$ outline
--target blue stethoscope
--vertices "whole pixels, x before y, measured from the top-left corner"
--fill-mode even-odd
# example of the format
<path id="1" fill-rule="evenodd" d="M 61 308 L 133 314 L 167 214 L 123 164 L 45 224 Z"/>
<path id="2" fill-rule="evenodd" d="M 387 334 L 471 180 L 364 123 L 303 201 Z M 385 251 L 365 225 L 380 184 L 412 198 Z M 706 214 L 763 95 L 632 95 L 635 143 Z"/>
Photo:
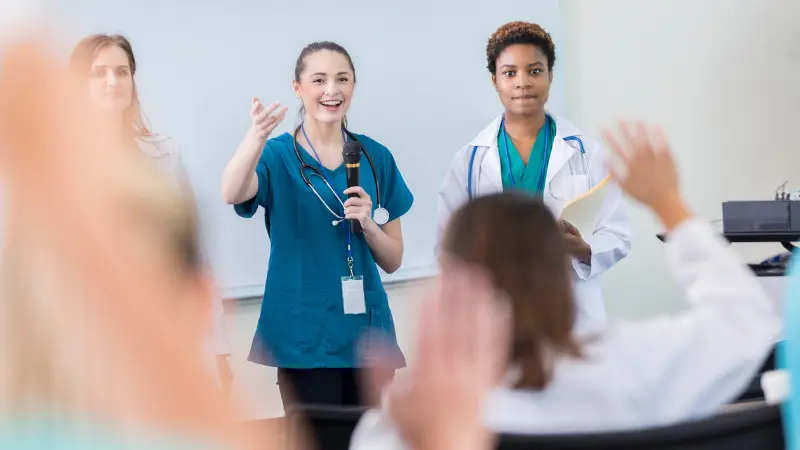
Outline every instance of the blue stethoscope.
<path id="1" fill-rule="evenodd" d="M 589 187 L 593 185 L 586 158 L 586 154 L 583 142 L 578 136 L 569 136 L 562 139 L 565 141 L 577 141 L 584 171 L 588 178 Z M 473 198 L 473 178 L 474 164 L 479 146 L 473 146 L 468 166 L 467 183 L 467 193 L 470 200 Z M 548 160 L 550 156 L 549 149 L 545 148 L 542 167 L 540 175 L 540 184 L 538 192 L 543 194 L 544 190 L 547 165 L 543 163 Z M 501 121 L 500 128 L 503 135 L 505 146 L 506 160 L 510 162 L 510 156 L 508 148 L 508 136 L 505 130 L 504 123 L 505 117 Z M 549 134 L 550 130 L 549 121 L 553 120 L 549 115 L 545 115 L 545 142 L 549 142 Z M 508 174 L 512 185 L 512 189 L 515 189 L 515 179 L 508 164 Z"/>

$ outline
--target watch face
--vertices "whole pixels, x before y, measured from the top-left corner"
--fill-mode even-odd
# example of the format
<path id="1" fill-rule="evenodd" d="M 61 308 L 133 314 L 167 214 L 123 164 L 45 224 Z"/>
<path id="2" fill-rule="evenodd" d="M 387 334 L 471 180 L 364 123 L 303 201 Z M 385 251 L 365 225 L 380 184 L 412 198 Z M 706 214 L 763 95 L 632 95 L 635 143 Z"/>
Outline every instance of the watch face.
<path id="1" fill-rule="evenodd" d="M 389 214 L 387 210 L 381 207 L 379 207 L 374 211 L 373 215 L 373 219 L 375 223 L 379 225 L 383 225 L 387 223 L 389 219 Z"/>

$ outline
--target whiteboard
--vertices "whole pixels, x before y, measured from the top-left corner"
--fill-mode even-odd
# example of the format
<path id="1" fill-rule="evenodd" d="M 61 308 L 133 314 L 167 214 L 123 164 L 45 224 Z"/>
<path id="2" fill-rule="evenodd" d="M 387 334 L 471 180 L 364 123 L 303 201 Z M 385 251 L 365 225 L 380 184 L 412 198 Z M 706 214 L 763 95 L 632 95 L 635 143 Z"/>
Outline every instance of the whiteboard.
<path id="1" fill-rule="evenodd" d="M 143 107 L 155 132 L 169 135 L 179 144 L 197 196 L 204 241 L 218 283 L 226 299 L 261 296 L 270 252 L 261 212 L 249 220 L 241 219 L 221 199 L 221 174 L 248 127 L 250 100 L 257 95 L 265 104 L 277 100 L 291 107 L 286 119 L 273 135 L 293 129 L 300 104 L 290 89 L 296 58 L 306 43 L 326 39 L 343 45 L 353 57 L 357 78 L 355 96 L 348 117 L 351 130 L 368 135 L 389 147 L 416 200 L 410 212 L 402 218 L 405 248 L 402 268 L 384 281 L 414 278 L 435 273 L 434 250 L 437 191 L 455 152 L 503 110 L 486 69 L 485 48 L 488 37 L 500 24 L 517 19 L 537 22 L 550 32 L 558 46 L 562 32 L 558 0 L 508 0 L 500 7 L 488 3 L 466 9 L 463 2 L 451 0 L 438 2 L 412 0 L 405 3 L 345 0 L 334 3 L 308 0 L 275 2 L 244 0 L 183 2 L 155 0 L 51 0 L 48 4 L 66 53 L 82 36 L 97 32 L 124 34 L 131 40 L 138 63 L 136 79 Z M 563 83 L 557 58 L 554 83 L 548 107 L 563 113 Z"/>

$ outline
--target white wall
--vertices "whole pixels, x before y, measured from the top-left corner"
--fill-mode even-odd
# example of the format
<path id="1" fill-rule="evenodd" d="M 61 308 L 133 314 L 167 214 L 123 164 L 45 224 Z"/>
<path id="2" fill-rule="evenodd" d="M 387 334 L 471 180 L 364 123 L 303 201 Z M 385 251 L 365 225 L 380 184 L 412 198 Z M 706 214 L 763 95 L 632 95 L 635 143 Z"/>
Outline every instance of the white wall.
<path id="1" fill-rule="evenodd" d="M 564 71 L 570 117 L 592 134 L 621 117 L 662 123 L 672 141 L 678 162 L 685 196 L 698 213 L 710 219 L 721 218 L 721 201 L 737 199 L 770 199 L 779 184 L 789 179 L 789 185 L 800 189 L 800 152 L 794 132 L 800 123 L 800 43 L 797 32 L 800 27 L 800 2 L 793 0 L 562 0 L 562 12 L 565 22 L 564 58 L 558 70 Z M 681 295 L 667 275 L 661 244 L 653 235 L 660 229 L 647 212 L 635 205 L 629 209 L 634 231 L 633 251 L 629 257 L 603 278 L 607 302 L 611 316 L 634 318 L 682 308 Z M 777 245 L 735 244 L 748 259 L 783 250 Z"/>
<path id="2" fill-rule="evenodd" d="M 339 42 L 352 54 L 358 77 L 355 97 L 348 115 L 352 131 L 368 134 L 391 149 L 407 183 L 416 197 L 414 206 L 403 219 L 406 252 L 402 268 L 392 278 L 417 276 L 432 272 L 437 192 L 454 153 L 502 110 L 487 73 L 484 49 L 489 35 L 502 23 L 516 19 L 540 21 L 558 41 L 561 25 L 558 0 L 508 0 L 503 8 L 490 7 L 479 11 L 461 8 L 459 1 L 431 2 L 420 0 L 392 4 L 367 0 L 343 0 L 338 2 L 233 0 L 225 2 L 199 1 L 188 7 L 182 1 L 142 0 L 45 0 L 59 21 L 63 45 L 67 51 L 84 35 L 97 32 L 118 32 L 130 37 L 138 60 L 137 82 L 143 105 L 155 131 L 170 135 L 182 148 L 197 198 L 211 262 L 225 297 L 243 297 L 262 294 L 269 254 L 269 242 L 260 213 L 254 220 L 241 220 L 220 198 L 221 173 L 247 129 L 249 105 L 255 95 L 267 103 L 280 99 L 291 110 L 275 135 L 294 129 L 298 102 L 291 89 L 295 61 L 303 46 L 318 39 Z M 563 112 L 563 83 L 557 75 L 548 106 Z"/>

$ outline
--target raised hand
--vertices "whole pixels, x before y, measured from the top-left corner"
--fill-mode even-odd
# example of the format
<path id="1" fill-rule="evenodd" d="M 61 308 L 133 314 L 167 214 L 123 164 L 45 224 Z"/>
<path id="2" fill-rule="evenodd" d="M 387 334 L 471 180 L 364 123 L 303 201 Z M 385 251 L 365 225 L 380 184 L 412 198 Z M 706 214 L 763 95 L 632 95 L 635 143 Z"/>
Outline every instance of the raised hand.
<path id="1" fill-rule="evenodd" d="M 609 147 L 616 156 L 622 166 L 623 170 L 611 168 L 611 172 L 614 179 L 627 194 L 650 207 L 654 207 L 679 198 L 679 193 L 677 171 L 674 163 L 669 145 L 661 129 L 657 127 L 648 127 L 640 123 L 633 124 L 625 122 L 620 122 L 617 134 L 607 131 L 603 135 Z"/>
<path id="2" fill-rule="evenodd" d="M 485 429 L 481 421 L 484 398 L 506 369 L 510 338 L 509 310 L 505 300 L 499 299 L 484 272 L 449 260 L 443 265 L 440 288 L 424 303 L 420 316 L 415 356 L 416 360 L 407 379 L 400 378 L 388 391 L 388 409 L 393 421 L 399 428 L 405 440 L 418 449 L 448 448 L 475 449 L 491 448 L 491 433 Z"/>
<path id="3" fill-rule="evenodd" d="M 668 229 L 674 227 L 690 215 L 680 195 L 677 171 L 668 142 L 659 127 L 648 127 L 640 123 L 632 124 L 620 121 L 618 133 L 604 132 L 604 139 L 618 160 L 620 167 L 610 167 L 612 177 L 624 192 L 652 209 L 661 219 Z"/>
<path id="4" fill-rule="evenodd" d="M 252 129 L 259 140 L 266 141 L 269 136 L 272 132 L 282 121 L 285 117 L 288 108 L 284 106 L 279 108 L 280 103 L 276 101 L 270 105 L 265 107 L 257 98 L 254 97 L 250 113 L 252 124 Z"/>

